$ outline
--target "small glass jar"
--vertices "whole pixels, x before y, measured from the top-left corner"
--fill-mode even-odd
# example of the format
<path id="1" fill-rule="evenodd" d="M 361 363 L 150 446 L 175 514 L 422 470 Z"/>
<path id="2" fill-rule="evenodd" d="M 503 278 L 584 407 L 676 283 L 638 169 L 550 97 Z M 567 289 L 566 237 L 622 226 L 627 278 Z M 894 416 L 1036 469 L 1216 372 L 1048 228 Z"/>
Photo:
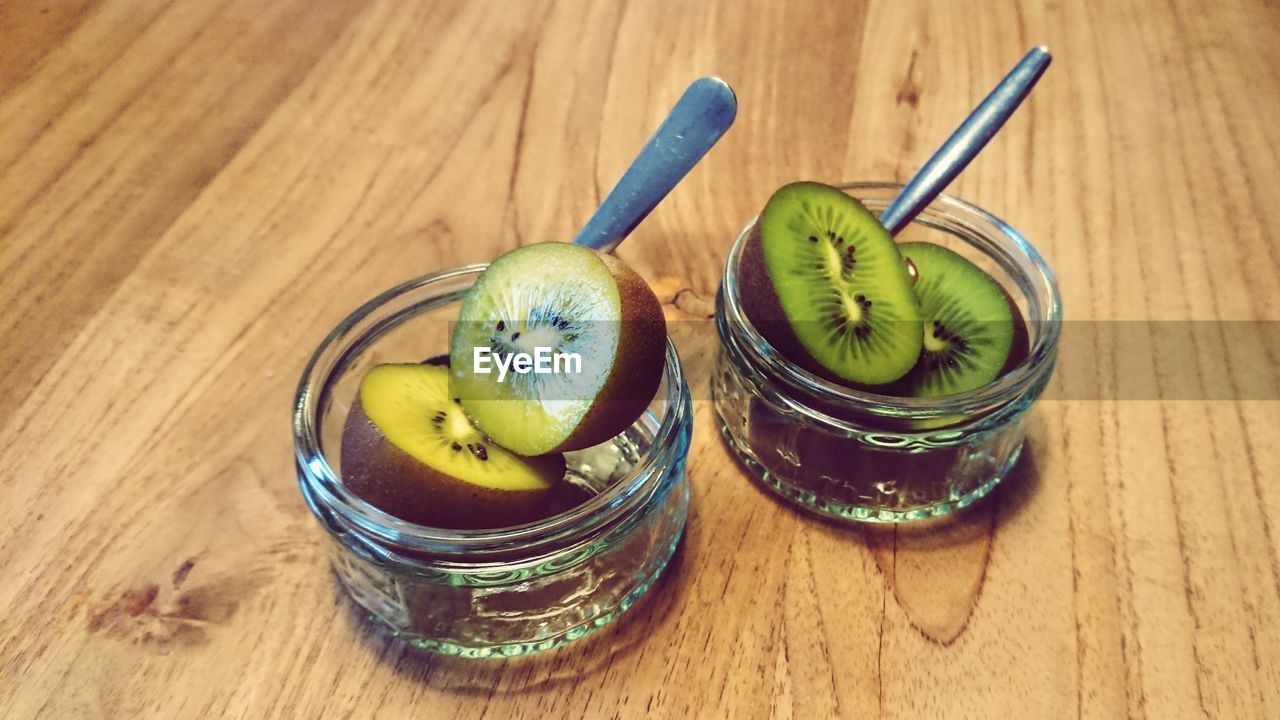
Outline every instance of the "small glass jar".
<path id="1" fill-rule="evenodd" d="M 1026 359 L 994 382 L 976 390 L 938 398 L 917 399 L 874 394 L 831 382 L 806 371 L 773 348 L 743 312 L 738 279 L 745 243 L 757 220 L 750 221 L 731 248 L 717 297 L 716 320 L 721 347 L 711 383 L 720 430 L 734 451 L 761 485 L 812 512 L 841 520 L 888 523 L 938 517 L 970 505 L 990 492 L 1013 467 L 1022 449 L 1025 413 L 1047 385 L 1055 363 L 1062 311 L 1056 283 L 1044 260 L 1024 238 L 1000 219 L 969 203 L 942 194 L 895 238 L 901 242 L 928 241 L 951 248 L 982 267 L 1004 287 L 1027 323 L 1029 352 Z M 875 213 L 882 212 L 903 187 L 895 184 L 861 183 L 841 187 Z"/>
<path id="2" fill-rule="evenodd" d="M 420 278 L 379 295 L 348 316 L 322 342 L 305 369 L 297 393 L 293 422 L 299 480 L 303 497 L 328 534 L 332 567 L 351 596 L 376 622 L 414 646 L 439 653 L 470 657 L 512 656 L 559 647 L 609 623 L 641 597 L 663 571 L 682 533 L 690 497 L 684 471 L 691 434 L 691 402 L 675 349 L 668 343 L 664 376 L 656 397 L 637 423 L 606 444 L 567 454 L 566 490 L 573 498 L 561 513 L 531 524 L 494 530 L 470 531 L 430 528 L 403 521 L 363 501 L 344 486 L 339 475 L 342 429 L 362 375 L 376 363 L 421 361 L 445 353 L 462 298 L 486 266 L 471 265 Z"/>

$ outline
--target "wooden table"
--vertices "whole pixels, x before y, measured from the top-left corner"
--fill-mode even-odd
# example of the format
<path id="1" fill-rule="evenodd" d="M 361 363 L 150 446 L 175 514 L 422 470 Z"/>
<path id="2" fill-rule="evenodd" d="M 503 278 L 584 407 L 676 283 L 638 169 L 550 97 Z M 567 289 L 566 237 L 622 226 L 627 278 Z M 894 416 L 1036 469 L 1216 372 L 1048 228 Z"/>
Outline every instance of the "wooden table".
<path id="1" fill-rule="evenodd" d="M 1280 319 L 1280 7 L 1268 2 L 877 2 L 633 2 L 261 0 L 0 0 L 0 715 L 13 718 L 512 717 L 1280 717 L 1280 455 L 1274 333 L 1254 343 L 1170 342 L 1146 354 L 1064 344 L 1056 395 L 1033 410 L 1026 463 L 1004 488 L 951 526 L 927 531 L 838 529 L 793 513 L 748 483 L 717 435 L 703 390 L 689 470 L 694 499 L 685 541 L 668 578 L 626 618 L 573 648 L 517 661 L 471 662 L 418 655 L 378 636 L 334 585 L 294 476 L 288 414 L 300 369 L 320 337 L 359 302 L 396 282 L 534 241 L 570 238 L 692 78 L 715 72 L 735 86 L 742 106 L 735 128 L 619 251 L 683 314 L 705 313 L 728 242 L 777 185 L 792 180 L 906 179 L 979 97 L 1033 44 L 1049 44 L 1057 60 L 1025 108 L 951 189 L 1020 227 L 1055 267 L 1070 320 L 1251 321 Z M 704 378 L 712 337 L 681 346 L 693 374 Z M 1168 385 L 1169 358 L 1188 360 L 1199 388 Z M 1262 352 L 1264 373 L 1243 385 L 1232 359 Z M 1154 379 L 1159 398 L 1226 397 L 1156 401 L 1125 394 L 1136 378 Z"/>

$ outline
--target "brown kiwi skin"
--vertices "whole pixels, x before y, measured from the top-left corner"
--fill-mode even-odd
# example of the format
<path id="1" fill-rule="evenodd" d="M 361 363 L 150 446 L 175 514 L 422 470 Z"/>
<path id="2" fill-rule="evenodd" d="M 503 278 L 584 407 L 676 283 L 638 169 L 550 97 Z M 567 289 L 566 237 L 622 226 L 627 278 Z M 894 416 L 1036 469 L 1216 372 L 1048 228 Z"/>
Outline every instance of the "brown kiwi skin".
<path id="1" fill-rule="evenodd" d="M 341 470 L 344 484 L 362 499 L 383 511 L 408 522 L 436 528 L 469 530 L 501 528 L 533 522 L 550 515 L 551 489 L 506 491 L 483 487 L 462 481 L 433 469 L 391 443 L 368 417 L 357 398 L 346 419 L 341 444 Z M 553 454 L 527 459 L 541 466 L 549 477 L 563 477 L 566 468 L 563 455 Z"/>
<path id="2" fill-rule="evenodd" d="M 616 283 L 620 297 L 621 321 L 618 351 L 611 370 L 592 404 L 573 433 L 550 452 L 567 452 L 597 445 L 614 437 L 633 424 L 653 399 L 660 384 L 664 372 L 667 341 L 667 329 L 660 301 L 641 276 L 620 260 L 610 255 L 597 253 Z"/>
<path id="3" fill-rule="evenodd" d="M 1013 322 L 1013 331 L 1009 353 L 1004 364 L 996 378 L 1002 377 L 1014 369 L 1028 357 L 1030 348 L 1028 327 L 1011 294 L 998 282 L 997 286 L 1008 304 Z"/>
<path id="4" fill-rule="evenodd" d="M 769 275 L 765 262 L 758 221 L 748 234 L 738 269 L 739 295 L 744 313 L 759 332 L 773 347 L 785 357 L 809 372 L 830 381 L 849 386 L 849 382 L 828 371 L 806 350 L 795 334 L 783 311 Z"/>

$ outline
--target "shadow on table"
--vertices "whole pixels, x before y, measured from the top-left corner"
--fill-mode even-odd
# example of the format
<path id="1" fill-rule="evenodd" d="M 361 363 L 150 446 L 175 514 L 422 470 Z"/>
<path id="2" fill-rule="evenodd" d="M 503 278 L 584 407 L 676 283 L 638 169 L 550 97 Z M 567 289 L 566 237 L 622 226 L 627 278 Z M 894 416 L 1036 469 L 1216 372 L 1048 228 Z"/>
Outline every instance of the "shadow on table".
<path id="1" fill-rule="evenodd" d="M 936 520 L 892 526 L 869 526 L 856 534 L 825 521 L 817 532 L 830 540 L 838 535 L 844 542 L 863 543 L 871 554 L 887 588 L 914 628 L 929 640 L 945 646 L 952 644 L 963 634 L 980 599 L 991 559 L 993 540 L 1000 530 L 1023 513 L 1041 485 L 1034 448 L 1028 443 L 1014 469 L 988 496 L 948 517 Z"/>
<path id="2" fill-rule="evenodd" d="M 440 655 L 415 648 L 389 635 L 354 602 L 334 576 L 335 591 L 341 595 L 354 631 L 380 661 L 390 664 L 398 675 L 453 694 L 487 696 L 552 689 L 565 685 L 572 686 L 605 671 L 617 661 L 639 649 L 671 613 L 686 584 L 683 571 L 686 539 L 682 536 L 663 574 L 640 600 L 615 621 L 583 638 L 558 649 L 515 658 L 471 659 Z"/>
<path id="3" fill-rule="evenodd" d="M 826 548 L 818 553 L 815 562 L 834 564 L 827 570 L 834 576 L 840 576 L 853 548 L 864 547 L 871 555 L 886 586 L 915 629 L 928 639 L 945 646 L 954 642 L 964 631 L 979 600 L 989 564 L 993 539 L 1000 529 L 1021 515 L 1040 488 L 1041 480 L 1035 446 L 1028 440 L 1015 467 L 990 494 L 968 507 L 942 518 L 892 525 L 846 523 L 802 509 L 765 486 L 725 443 L 722 447 L 737 460 L 744 482 L 751 482 L 762 493 L 800 517 L 811 543 Z"/>

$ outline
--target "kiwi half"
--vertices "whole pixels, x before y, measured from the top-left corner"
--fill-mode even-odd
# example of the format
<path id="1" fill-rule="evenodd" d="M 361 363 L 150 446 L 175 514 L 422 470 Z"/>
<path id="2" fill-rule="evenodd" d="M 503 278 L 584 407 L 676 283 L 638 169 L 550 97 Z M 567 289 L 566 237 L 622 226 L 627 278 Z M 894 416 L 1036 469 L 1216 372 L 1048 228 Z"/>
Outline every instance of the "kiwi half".
<path id="1" fill-rule="evenodd" d="M 498 528 L 530 522 L 545 517 L 553 490 L 565 475 L 565 458 L 558 454 L 532 458 L 516 455 L 494 443 L 471 423 L 460 404 L 449 393 L 448 368 L 439 365 L 417 364 L 390 364 L 373 367 L 361 380 L 357 401 L 348 415 L 342 438 L 341 466 L 344 483 L 361 498 L 388 513 L 408 521 L 434 527 L 460 529 Z"/>
<path id="2" fill-rule="evenodd" d="M 921 353 L 923 334 L 921 318 L 907 268 L 890 235 L 868 209 L 839 189 L 813 182 L 798 182 L 781 187 L 768 201 L 758 221 L 759 232 L 749 236 L 741 264 L 744 310 L 769 341 L 803 366 L 844 382 L 877 387 L 898 380 L 912 368 Z"/>
<path id="3" fill-rule="evenodd" d="M 919 358 L 914 368 L 895 388 L 900 394 L 918 397 L 936 397 L 975 389 L 994 381 L 1006 367 L 1016 333 L 1011 302 L 997 282 L 975 265 L 954 251 L 931 243 L 917 242 L 900 244 L 898 251 L 916 267 L 918 275 L 915 291 L 919 298 L 924 319 L 924 336 Z M 1020 345 L 1025 346 L 1026 331 L 1023 326 Z"/>
<path id="4" fill-rule="evenodd" d="M 522 247 L 498 258 L 486 270 L 465 297 L 450 345 L 451 387 L 474 422 L 496 442 L 527 456 L 580 449 L 604 442 L 631 425 L 651 402 L 662 377 L 666 346 L 666 326 L 659 300 L 640 276 L 616 258 L 584 247 L 561 243 L 543 243 Z M 552 357 L 550 373 L 508 371 L 504 379 L 494 366 L 497 361 L 517 362 L 521 356 L 533 357 L 541 347 Z M 480 353 L 497 360 L 479 363 Z"/>

